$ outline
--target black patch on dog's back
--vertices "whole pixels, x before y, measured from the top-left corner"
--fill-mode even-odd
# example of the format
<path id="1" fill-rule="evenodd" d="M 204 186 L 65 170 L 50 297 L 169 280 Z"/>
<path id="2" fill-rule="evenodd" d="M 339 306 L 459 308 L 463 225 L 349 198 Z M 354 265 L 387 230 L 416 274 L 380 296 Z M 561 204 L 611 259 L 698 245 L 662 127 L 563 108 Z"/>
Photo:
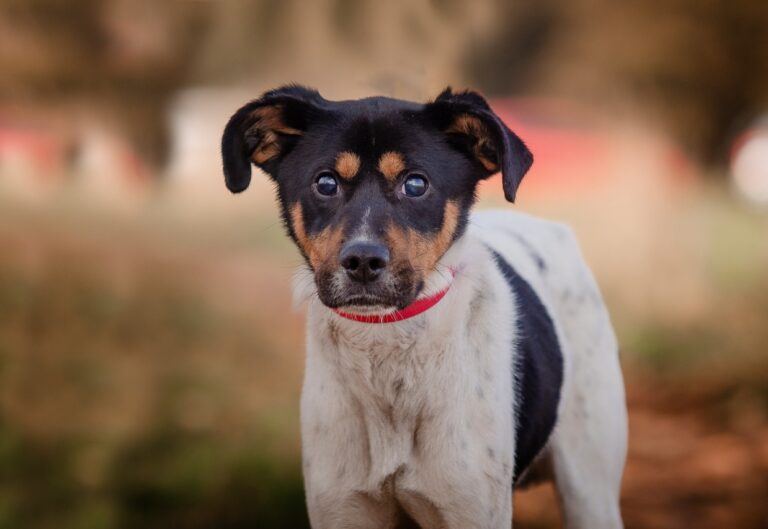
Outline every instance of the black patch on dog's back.
<path id="1" fill-rule="evenodd" d="M 543 304 L 532 288 L 499 253 L 491 249 L 494 259 L 514 294 L 518 308 L 517 333 L 517 363 L 515 370 L 517 377 L 519 402 L 517 408 L 515 465 L 513 479 L 515 483 L 540 452 L 548 440 L 555 425 L 563 378 L 563 358 L 552 320 Z"/>

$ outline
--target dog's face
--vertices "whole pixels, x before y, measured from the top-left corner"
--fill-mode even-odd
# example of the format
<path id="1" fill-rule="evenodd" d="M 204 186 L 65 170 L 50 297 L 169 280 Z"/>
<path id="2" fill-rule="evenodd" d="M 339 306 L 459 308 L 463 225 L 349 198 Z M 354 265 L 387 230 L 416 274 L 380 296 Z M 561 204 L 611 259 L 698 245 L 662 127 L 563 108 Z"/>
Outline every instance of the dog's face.
<path id="1" fill-rule="evenodd" d="M 263 97 L 245 105 L 232 116 L 223 134 L 222 151 L 226 184 L 233 193 L 243 191 L 250 184 L 251 162 L 265 171 L 276 182 L 284 222 L 315 277 L 319 297 L 328 307 L 406 307 L 419 295 L 427 275 L 436 268 L 438 261 L 464 230 L 478 181 L 502 170 L 505 195 L 511 202 L 522 178 L 532 163 L 532 156 L 520 139 L 500 121 L 480 95 L 469 92 L 454 94 L 447 89 L 433 103 L 419 104 L 380 97 L 338 102 L 326 101 L 315 91 L 294 85 L 266 93 Z"/>

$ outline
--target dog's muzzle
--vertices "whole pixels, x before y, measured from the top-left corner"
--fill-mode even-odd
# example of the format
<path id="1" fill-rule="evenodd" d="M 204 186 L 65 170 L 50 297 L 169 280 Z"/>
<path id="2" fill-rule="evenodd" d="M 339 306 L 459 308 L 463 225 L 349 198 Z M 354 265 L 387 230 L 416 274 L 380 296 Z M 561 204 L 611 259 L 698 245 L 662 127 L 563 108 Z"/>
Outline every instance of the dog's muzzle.
<path id="1" fill-rule="evenodd" d="M 415 277 L 411 268 L 404 265 L 396 266 L 389 248 L 383 243 L 376 240 L 362 239 L 354 239 L 345 243 L 341 248 L 334 266 L 324 267 L 316 271 L 316 282 L 320 299 L 329 308 L 340 308 L 344 307 L 362 310 L 401 309 L 413 302 L 420 292 L 422 285 L 420 278 Z"/>

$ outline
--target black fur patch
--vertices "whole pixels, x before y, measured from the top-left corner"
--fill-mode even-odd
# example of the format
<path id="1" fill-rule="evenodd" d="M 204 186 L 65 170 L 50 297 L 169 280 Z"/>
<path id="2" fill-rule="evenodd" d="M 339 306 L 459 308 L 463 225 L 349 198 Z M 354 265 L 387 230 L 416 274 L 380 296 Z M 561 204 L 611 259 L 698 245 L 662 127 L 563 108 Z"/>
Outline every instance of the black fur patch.
<path id="1" fill-rule="evenodd" d="M 544 447 L 554 428 L 563 380 L 563 358 L 552 320 L 541 301 L 527 281 L 519 275 L 501 255 L 491 249 L 496 262 L 514 295 L 518 308 L 518 337 L 516 343 L 518 359 L 515 369 L 519 386 L 516 431 L 516 454 L 513 478 L 515 483 Z"/>

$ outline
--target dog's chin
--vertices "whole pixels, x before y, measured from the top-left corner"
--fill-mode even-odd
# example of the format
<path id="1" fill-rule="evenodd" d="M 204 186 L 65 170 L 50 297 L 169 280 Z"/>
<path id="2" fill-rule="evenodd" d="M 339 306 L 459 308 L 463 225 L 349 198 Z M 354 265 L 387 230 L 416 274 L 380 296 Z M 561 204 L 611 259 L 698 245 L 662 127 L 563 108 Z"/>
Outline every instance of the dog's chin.
<path id="1" fill-rule="evenodd" d="M 318 291 L 321 302 L 329 308 L 343 310 L 348 312 L 363 313 L 369 313 L 386 312 L 394 310 L 402 310 L 413 302 L 416 298 L 416 294 L 358 292 L 354 292 L 335 294 L 328 292 L 321 288 Z"/>
<path id="2" fill-rule="evenodd" d="M 365 298 L 350 298 L 352 299 L 342 301 L 338 308 L 339 309 L 345 312 L 361 314 L 374 314 L 385 313 L 397 310 L 396 306 L 388 302 L 379 300 L 373 298 L 369 299 Z"/>

